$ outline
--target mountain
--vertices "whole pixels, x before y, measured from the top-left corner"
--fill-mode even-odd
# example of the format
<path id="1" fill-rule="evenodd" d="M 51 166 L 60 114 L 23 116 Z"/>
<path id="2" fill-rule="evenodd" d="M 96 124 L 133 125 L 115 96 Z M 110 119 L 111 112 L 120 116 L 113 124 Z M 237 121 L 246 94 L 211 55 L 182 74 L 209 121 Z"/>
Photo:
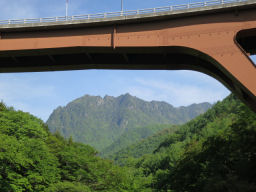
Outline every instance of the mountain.
<path id="1" fill-rule="evenodd" d="M 54 110 L 47 121 L 47 124 L 51 132 L 60 132 L 65 138 L 72 136 L 73 139 L 78 142 L 82 142 L 91 145 L 100 151 L 109 146 L 116 141 L 125 133 L 132 129 L 133 130 L 152 125 L 167 124 L 182 124 L 192 119 L 198 115 L 204 112 L 212 106 L 208 103 L 194 104 L 187 107 L 180 107 L 176 108 L 165 102 L 152 101 L 148 102 L 128 94 L 125 94 L 118 97 L 107 96 L 103 97 L 86 95 L 71 102 L 64 107 L 59 107 Z M 150 132 L 153 134 L 160 129 Z"/>

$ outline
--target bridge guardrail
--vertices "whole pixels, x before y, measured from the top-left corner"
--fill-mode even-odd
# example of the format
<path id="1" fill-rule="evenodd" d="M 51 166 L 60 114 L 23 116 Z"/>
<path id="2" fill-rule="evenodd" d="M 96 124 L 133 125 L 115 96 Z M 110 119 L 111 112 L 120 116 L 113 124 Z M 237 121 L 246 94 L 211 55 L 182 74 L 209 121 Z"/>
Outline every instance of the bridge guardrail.
<path id="1" fill-rule="evenodd" d="M 153 13 L 168 12 L 175 11 L 184 10 L 203 7 L 210 6 L 240 2 L 244 2 L 248 0 L 210 0 L 212 1 L 197 2 L 186 4 L 174 5 L 162 7 L 151 8 L 134 10 L 111 12 L 92 14 L 79 15 L 67 16 L 52 17 L 40 18 L 18 19 L 16 19 L 0 20 L 0 25 L 16 24 L 35 23 L 60 22 L 61 21 L 71 21 L 86 20 L 95 19 L 110 18 L 123 16 L 138 15 L 149 14 Z"/>

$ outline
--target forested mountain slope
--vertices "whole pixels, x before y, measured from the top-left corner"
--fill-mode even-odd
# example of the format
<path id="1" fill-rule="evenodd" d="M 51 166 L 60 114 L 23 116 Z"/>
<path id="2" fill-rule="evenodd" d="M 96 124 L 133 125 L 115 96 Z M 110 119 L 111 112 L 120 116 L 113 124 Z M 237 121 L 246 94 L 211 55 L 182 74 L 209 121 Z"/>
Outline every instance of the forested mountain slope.
<path id="1" fill-rule="evenodd" d="M 189 122 L 183 125 L 173 134 L 171 134 L 156 148 L 152 154 L 145 155 L 139 158 L 130 157 L 122 158 L 120 163 L 134 168 L 142 172 L 148 183 L 145 187 L 157 192 L 161 191 L 182 192 L 186 191 L 191 192 L 196 192 L 200 191 L 207 192 L 228 192 L 239 191 L 252 192 L 256 190 L 256 114 L 249 109 L 232 95 L 219 102 L 204 114 Z"/>
<path id="2" fill-rule="evenodd" d="M 138 158 L 146 154 L 150 154 L 154 152 L 154 151 L 160 144 L 162 142 L 167 138 L 179 128 L 179 125 L 161 125 L 162 129 L 154 134 L 150 135 L 152 136 L 145 137 L 142 139 L 138 139 L 133 142 L 129 145 L 127 143 L 126 147 L 122 146 L 122 144 L 125 139 L 125 137 L 120 137 L 120 139 L 121 147 L 120 146 L 118 142 L 114 142 L 110 147 L 103 151 L 103 154 L 106 150 L 108 152 L 108 153 L 102 155 L 103 157 L 114 160 L 117 164 L 122 164 L 122 166 L 124 162 L 121 162 L 124 160 L 131 157 L 134 158 Z M 147 128 L 149 127 L 145 127 L 145 130 L 141 130 L 146 132 L 151 129 Z M 157 125 L 156 125 L 152 127 L 157 127 Z M 107 150 L 111 151 L 109 152 Z"/>
<path id="3" fill-rule="evenodd" d="M 156 102 L 158 101 L 147 102 L 128 94 L 117 97 L 106 96 L 103 98 L 96 96 L 92 96 L 86 95 L 69 103 L 67 106 L 58 108 L 52 113 L 47 122 L 51 132 L 58 131 L 67 138 L 71 135 L 75 141 L 86 143 L 91 145 L 100 151 L 109 146 L 127 132 L 132 129 L 133 131 L 141 132 L 136 130 L 150 125 L 163 124 L 181 124 L 188 121 L 198 115 L 206 111 L 211 106 L 209 103 L 195 104 L 185 107 L 176 108 L 169 104 L 164 102 Z M 152 134 L 156 133 L 152 130 Z"/>

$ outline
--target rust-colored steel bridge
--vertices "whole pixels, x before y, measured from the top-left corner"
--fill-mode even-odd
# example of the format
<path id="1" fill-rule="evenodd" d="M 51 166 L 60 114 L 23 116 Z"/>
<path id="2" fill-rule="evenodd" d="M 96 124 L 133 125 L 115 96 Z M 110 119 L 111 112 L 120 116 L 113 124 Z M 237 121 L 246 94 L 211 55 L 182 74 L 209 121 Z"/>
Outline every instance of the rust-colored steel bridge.
<path id="1" fill-rule="evenodd" d="M 199 71 L 208 74 L 221 82 L 256 112 L 256 67 L 248 55 L 256 54 L 256 0 L 248 0 L 210 6 L 197 7 L 189 9 L 175 10 L 142 14 L 121 15 L 116 17 L 106 17 L 91 19 L 74 20 L 69 18 L 63 21 L 13 24 L 0 25 L 0 72 L 21 72 L 88 69 L 143 69 L 176 70 L 182 69 Z"/>

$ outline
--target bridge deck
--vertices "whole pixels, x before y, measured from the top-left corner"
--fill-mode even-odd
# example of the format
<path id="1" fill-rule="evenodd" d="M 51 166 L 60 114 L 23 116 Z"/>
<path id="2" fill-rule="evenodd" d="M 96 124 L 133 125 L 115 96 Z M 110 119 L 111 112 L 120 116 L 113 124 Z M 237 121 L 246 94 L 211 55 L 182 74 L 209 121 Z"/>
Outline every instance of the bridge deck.
<path id="1" fill-rule="evenodd" d="M 90 26 L 112 24 L 119 24 L 139 21 L 143 20 L 162 19 L 163 17 L 170 18 L 175 18 L 187 16 L 196 15 L 212 12 L 220 12 L 229 9 L 239 10 L 249 6 L 256 6 L 256 0 L 215 0 L 211 1 L 202 2 L 187 4 L 171 6 L 167 7 L 162 7 L 147 9 L 119 12 L 106 13 L 83 15 L 64 17 L 54 17 L 34 19 L 22 19 L 4 20 L 0 20 L 0 31 L 11 31 L 30 30 L 28 29 L 37 30 L 57 28 L 66 28 L 78 26 Z"/>

